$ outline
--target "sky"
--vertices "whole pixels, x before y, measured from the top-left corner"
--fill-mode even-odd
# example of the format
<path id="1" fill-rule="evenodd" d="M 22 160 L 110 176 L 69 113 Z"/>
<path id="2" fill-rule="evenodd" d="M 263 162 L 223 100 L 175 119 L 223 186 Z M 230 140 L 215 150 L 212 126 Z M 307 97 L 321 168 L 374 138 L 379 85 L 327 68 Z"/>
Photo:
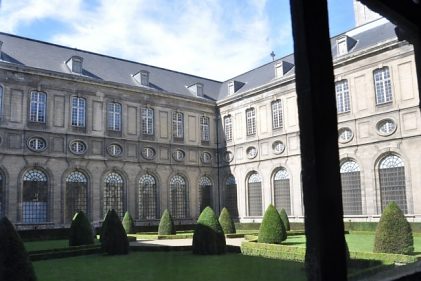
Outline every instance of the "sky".
<path id="1" fill-rule="evenodd" d="M 0 31 L 43 41 L 126 59 L 221 81 L 227 80 L 268 62 L 272 60 L 270 54 L 273 50 L 277 59 L 292 53 L 293 48 L 289 0 L 118 0 L 0 0 Z M 328 0 L 329 10 L 330 31 L 331 37 L 354 27 L 353 0 Z"/>

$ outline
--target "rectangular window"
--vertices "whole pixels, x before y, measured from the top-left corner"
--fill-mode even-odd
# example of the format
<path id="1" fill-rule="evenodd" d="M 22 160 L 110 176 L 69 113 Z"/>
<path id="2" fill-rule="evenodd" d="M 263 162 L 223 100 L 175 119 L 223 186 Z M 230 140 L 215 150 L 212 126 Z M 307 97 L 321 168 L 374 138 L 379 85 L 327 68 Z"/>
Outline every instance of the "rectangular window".
<path id="1" fill-rule="evenodd" d="M 210 139 L 209 121 L 209 117 L 202 116 L 201 118 L 200 116 L 200 122 L 201 140 L 204 141 L 209 141 Z"/>
<path id="2" fill-rule="evenodd" d="M 121 131 L 121 115 L 122 111 L 121 104 L 117 103 L 108 103 L 108 130 L 119 131 Z"/>
<path id="3" fill-rule="evenodd" d="M 282 104 L 281 100 L 277 100 L 272 103 L 272 119 L 273 129 L 278 129 L 283 128 L 283 115 Z"/>
<path id="4" fill-rule="evenodd" d="M 226 116 L 224 119 L 225 137 L 227 142 L 228 141 L 232 140 L 232 117 L 230 116 Z"/>
<path id="5" fill-rule="evenodd" d="M 246 126 L 247 136 L 254 135 L 256 134 L 256 120 L 255 109 L 253 108 L 246 110 Z"/>
<path id="6" fill-rule="evenodd" d="M 142 132 L 145 135 L 153 135 L 154 133 L 154 110 L 150 108 L 142 108 Z"/>
<path id="7" fill-rule="evenodd" d="M 46 119 L 45 120 L 46 114 L 46 94 L 42 92 L 33 91 L 31 92 L 30 101 L 30 121 L 33 122 L 45 123 Z"/>
<path id="8" fill-rule="evenodd" d="M 183 113 L 177 112 L 173 112 L 173 136 L 176 138 L 184 138 Z"/>
<path id="9" fill-rule="evenodd" d="M 348 81 L 346 80 L 341 80 L 343 81 L 336 82 L 335 85 L 336 98 L 337 106 L 337 112 L 340 113 L 349 112 L 350 110 L 350 97 L 349 92 Z"/>
<path id="10" fill-rule="evenodd" d="M 86 106 L 86 101 L 84 98 L 76 97 L 72 97 L 72 109 L 71 113 L 72 126 L 79 127 L 85 127 Z"/>
<path id="11" fill-rule="evenodd" d="M 376 102 L 377 105 L 390 102 L 392 101 L 392 91 L 391 80 L 390 76 L 389 69 L 388 67 L 382 67 L 384 68 L 376 69 L 373 73 L 373 77 L 375 86 L 375 90 Z"/>

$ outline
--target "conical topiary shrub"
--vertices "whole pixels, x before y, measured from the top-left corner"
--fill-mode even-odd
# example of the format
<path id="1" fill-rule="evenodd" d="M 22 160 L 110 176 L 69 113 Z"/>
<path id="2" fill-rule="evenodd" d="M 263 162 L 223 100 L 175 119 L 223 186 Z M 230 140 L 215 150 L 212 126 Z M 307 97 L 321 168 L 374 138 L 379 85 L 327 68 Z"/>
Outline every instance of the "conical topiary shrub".
<path id="1" fill-rule="evenodd" d="M 158 235 L 171 235 L 176 234 L 176 232 L 172 217 L 168 209 L 165 209 L 165 210 L 162 215 L 161 218 L 159 225 L 158 231 Z"/>
<path id="2" fill-rule="evenodd" d="M 33 267 L 22 241 L 11 222 L 6 217 L 0 218 L 0 280 L 5 281 L 33 281 L 37 280 Z"/>
<path id="3" fill-rule="evenodd" d="M 77 212 L 73 218 L 69 232 L 69 246 L 76 246 L 94 244 L 94 237 L 91 224 L 86 216 L 81 210 L 80 212 Z"/>
<path id="4" fill-rule="evenodd" d="M 395 202 L 392 202 L 387 205 L 383 212 L 376 229 L 374 247 L 373 251 L 376 252 L 402 254 L 410 254 L 414 251 L 412 230 L 410 225 L 406 219 L 403 213 Z"/>
<path id="5" fill-rule="evenodd" d="M 219 217 L 219 222 L 223 230 L 224 234 L 231 234 L 236 233 L 236 231 L 234 221 L 233 221 L 227 208 L 224 207 L 221 212 L 220 216 Z"/>
<path id="6" fill-rule="evenodd" d="M 135 228 L 134 221 L 132 217 L 128 211 L 127 210 L 124 216 L 122 221 L 123 227 L 125 230 L 126 234 L 134 234 L 135 232 Z"/>
<path id="7" fill-rule="evenodd" d="M 279 214 L 275 207 L 271 203 L 268 207 L 265 213 L 261 224 L 259 229 L 258 240 L 259 243 L 279 244 L 287 238 L 286 230 Z"/>
<path id="8" fill-rule="evenodd" d="M 109 210 L 103 224 L 101 234 L 101 247 L 104 252 L 111 255 L 117 255 L 128 254 L 129 246 L 128 238 L 120 220 L 115 210 Z"/>
<path id="9" fill-rule="evenodd" d="M 290 225 L 288 216 L 285 210 L 285 209 L 282 208 L 280 212 L 279 212 L 281 219 L 284 224 L 285 228 L 286 231 L 290 231 Z"/>
<path id="10" fill-rule="evenodd" d="M 215 213 L 210 207 L 206 207 L 202 212 L 199 217 L 196 225 L 193 237 L 193 241 L 192 246 L 194 254 L 203 254 L 207 255 L 216 254 L 221 254 L 225 253 L 226 243 L 224 233 Z"/>

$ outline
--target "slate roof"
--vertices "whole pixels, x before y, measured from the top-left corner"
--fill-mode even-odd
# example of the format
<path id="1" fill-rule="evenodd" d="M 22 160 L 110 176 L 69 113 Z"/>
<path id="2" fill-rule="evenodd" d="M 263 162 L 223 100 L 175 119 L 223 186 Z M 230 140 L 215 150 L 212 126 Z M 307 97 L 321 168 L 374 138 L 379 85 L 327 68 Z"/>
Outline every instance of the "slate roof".
<path id="1" fill-rule="evenodd" d="M 0 32 L 0 39 L 3 43 L 1 59 L 9 63 L 13 63 L 60 73 L 72 74 L 65 62 L 73 56 L 79 56 L 83 58 L 83 74 L 92 79 L 119 83 L 131 86 L 143 87 L 131 76 L 144 69 L 149 72 L 150 89 L 189 97 L 196 97 L 187 87 L 197 83 L 203 84 L 205 99 L 212 100 L 220 100 L 228 97 L 228 85 L 230 81 L 237 81 L 243 83 L 242 87 L 237 90 L 234 95 L 240 94 L 267 84 L 275 80 L 275 65 L 281 61 L 294 65 L 294 58 L 292 54 L 261 66 L 223 82 L 144 64 L 76 49 L 12 35 Z M 395 38 L 394 25 L 383 18 L 374 22 L 363 25 L 332 38 L 332 56 L 334 60 L 338 58 L 336 47 L 336 39 L 347 34 L 352 39 L 352 47 L 348 53 L 353 53 Z M 283 77 L 292 77 L 295 73 L 292 66 Z"/>
<path id="2" fill-rule="evenodd" d="M 73 74 L 65 63 L 73 56 L 79 56 L 83 58 L 83 72 L 84 76 L 96 80 L 100 80 L 119 83 L 131 86 L 143 87 L 132 76 L 142 70 L 149 71 L 149 89 L 191 97 L 196 97 L 187 87 L 197 83 L 203 84 L 205 99 L 211 100 L 215 100 L 221 84 L 221 82 L 192 75 L 148 65 L 135 62 L 76 49 L 53 44 L 4 33 L 0 33 L 0 39 L 3 43 L 2 50 L 2 60 L 8 62 L 60 73 Z"/>
<path id="3" fill-rule="evenodd" d="M 397 37 L 394 31 L 395 25 L 389 22 L 386 19 L 382 18 L 376 21 L 366 24 L 331 38 L 332 52 L 333 61 L 338 58 L 336 44 L 336 39 L 345 35 L 350 37 L 355 40 L 354 46 L 350 49 L 348 54 L 357 52 L 395 38 Z M 275 80 L 275 65 L 282 61 L 288 62 L 294 64 L 294 58 L 293 53 L 284 57 L 232 78 L 222 83 L 217 100 L 225 99 L 228 95 L 228 85 L 230 81 L 238 81 L 244 83 L 243 87 L 236 91 L 234 95 L 238 95 L 267 84 Z M 292 77 L 295 73 L 295 67 L 292 67 L 281 79 Z"/>

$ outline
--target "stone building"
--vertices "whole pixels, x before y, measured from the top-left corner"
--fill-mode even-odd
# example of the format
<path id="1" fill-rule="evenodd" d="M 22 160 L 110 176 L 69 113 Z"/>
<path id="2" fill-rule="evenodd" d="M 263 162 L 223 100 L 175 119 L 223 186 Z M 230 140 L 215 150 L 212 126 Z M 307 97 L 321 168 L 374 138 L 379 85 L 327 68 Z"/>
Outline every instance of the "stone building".
<path id="1" fill-rule="evenodd" d="M 193 223 L 206 204 L 218 210 L 225 206 L 242 222 L 260 221 L 265 208 L 272 202 L 278 208 L 285 208 L 292 220 L 302 221 L 303 216 L 299 133 L 294 76 L 294 60 L 292 54 L 222 82 L 143 64 L 7 34 L 0 34 L 0 213 L 7 216 L 21 228 L 62 227 L 68 225 L 74 212 L 84 210 L 93 222 L 100 222 L 108 209 L 113 208 L 122 216 L 127 209 L 139 224 L 156 225 L 163 210 L 168 208 L 178 224 Z M 412 220 L 421 219 L 421 174 L 417 173 L 420 164 L 421 125 L 413 49 L 410 44 L 398 41 L 392 24 L 381 17 L 331 39 L 335 71 L 342 183 L 345 219 L 370 221 L 378 218 L 384 205 L 395 200 Z"/>

